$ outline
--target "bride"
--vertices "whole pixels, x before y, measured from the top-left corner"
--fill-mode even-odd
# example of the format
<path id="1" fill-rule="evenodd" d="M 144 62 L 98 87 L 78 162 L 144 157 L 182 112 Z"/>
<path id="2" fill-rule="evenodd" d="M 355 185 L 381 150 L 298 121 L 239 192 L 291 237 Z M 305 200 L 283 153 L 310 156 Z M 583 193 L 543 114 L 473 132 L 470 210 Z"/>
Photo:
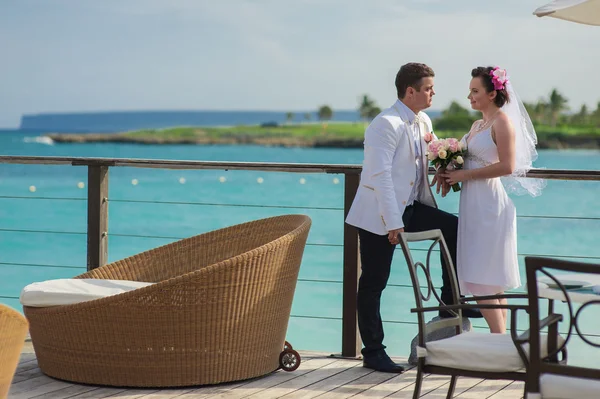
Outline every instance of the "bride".
<path id="1" fill-rule="evenodd" d="M 516 288 L 521 285 L 517 254 L 516 209 L 506 191 L 521 193 L 526 192 L 534 196 L 539 195 L 544 184 L 543 180 L 524 177 L 537 157 L 535 146 L 537 139 L 532 123 L 522 103 L 514 91 L 505 70 L 498 67 L 476 67 L 471 73 L 470 91 L 468 98 L 473 109 L 482 113 L 482 119 L 475 122 L 469 132 L 461 140 L 468 150 L 463 170 L 447 171 L 442 175 L 450 185 L 462 182 L 459 210 L 457 261 L 458 278 L 461 294 L 475 296 L 478 304 L 506 304 L 506 299 L 477 299 L 480 296 L 503 294 L 505 290 Z M 480 309 L 492 333 L 505 333 L 507 318 L 506 309 Z"/>

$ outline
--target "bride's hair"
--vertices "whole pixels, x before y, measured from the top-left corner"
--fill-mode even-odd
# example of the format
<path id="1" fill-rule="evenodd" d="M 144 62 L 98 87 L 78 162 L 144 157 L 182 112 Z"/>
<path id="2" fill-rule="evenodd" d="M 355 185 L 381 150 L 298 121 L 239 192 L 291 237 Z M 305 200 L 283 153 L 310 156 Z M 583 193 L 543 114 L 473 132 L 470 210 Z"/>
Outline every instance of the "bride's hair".
<path id="1" fill-rule="evenodd" d="M 494 100 L 495 105 L 500 108 L 506 103 L 510 101 L 508 93 L 505 86 L 502 89 L 496 90 L 494 84 L 491 73 L 495 69 L 492 67 L 477 67 L 472 70 L 471 75 L 473 78 L 477 77 L 481 78 L 481 80 L 488 93 L 489 93 L 495 90 L 496 92 L 496 96 Z"/>

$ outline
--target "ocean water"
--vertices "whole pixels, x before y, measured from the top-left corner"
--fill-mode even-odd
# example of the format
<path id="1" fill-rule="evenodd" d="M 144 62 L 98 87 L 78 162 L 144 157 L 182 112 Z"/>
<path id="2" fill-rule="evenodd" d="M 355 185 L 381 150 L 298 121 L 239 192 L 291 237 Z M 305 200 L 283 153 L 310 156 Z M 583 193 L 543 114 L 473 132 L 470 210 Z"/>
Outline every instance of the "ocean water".
<path id="1" fill-rule="evenodd" d="M 341 320 L 343 213 L 343 175 L 237 171 L 170 171 L 157 169 L 111 168 L 109 192 L 109 262 L 185 237 L 250 220 L 286 213 L 303 213 L 312 217 L 313 223 L 300 272 L 287 337 L 294 347 L 335 353 L 341 350 Z M 78 188 L 78 183 L 88 184 L 86 167 L 0 164 L 0 301 L 21 310 L 18 298 L 21 289 L 29 283 L 46 279 L 71 277 L 85 272 L 86 252 L 86 189 Z M 600 212 L 597 199 L 600 182 L 550 181 L 541 198 L 513 197 L 518 213 L 518 253 L 581 257 L 586 261 L 600 263 L 600 252 L 596 238 L 600 230 Z M 226 161 L 355 164 L 362 163 L 362 151 L 355 149 L 282 148 L 251 146 L 204 146 L 182 145 L 164 146 L 121 144 L 71 144 L 51 145 L 40 143 L 35 132 L 6 131 L 0 134 L 0 155 L 74 156 Z M 415 305 L 403 255 L 396 251 L 389 287 L 383 292 L 382 307 L 388 352 L 393 355 L 408 355 L 411 341 L 417 330 L 416 319 L 409 309 Z M 536 166 L 557 169 L 600 170 L 600 151 L 541 151 Z M 600 342 L 600 310 L 588 309 L 580 329 L 596 342 Z M 592 364 L 583 344 L 575 341 L 570 351 L 570 358 L 577 364 Z M 458 194 L 442 199 L 438 197 L 440 207 L 451 212 L 458 212 Z M 476 319 L 473 324 L 485 332 L 485 322 Z M 526 327 L 525 315 L 520 315 L 520 326 Z M 434 273 L 436 285 L 440 283 L 440 273 Z M 525 277 L 521 255 L 522 282 Z"/>

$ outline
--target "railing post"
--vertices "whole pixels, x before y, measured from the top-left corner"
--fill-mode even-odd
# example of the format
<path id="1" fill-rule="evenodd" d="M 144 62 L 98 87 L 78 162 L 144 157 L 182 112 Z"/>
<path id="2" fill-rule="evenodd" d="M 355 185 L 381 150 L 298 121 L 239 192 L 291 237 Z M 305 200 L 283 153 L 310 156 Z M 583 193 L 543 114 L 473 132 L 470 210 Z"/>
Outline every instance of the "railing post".
<path id="1" fill-rule="evenodd" d="M 348 224 L 344 223 L 343 281 L 343 304 L 342 327 L 342 357 L 358 357 L 361 347 L 361 342 L 358 330 L 357 313 L 357 293 L 359 273 L 360 266 L 359 257 L 358 235 L 356 229 Z M 344 221 L 356 194 L 360 179 L 360 174 L 345 173 L 344 198 Z"/>
<path id="2" fill-rule="evenodd" d="M 108 226 L 108 166 L 88 165 L 88 208 L 87 231 L 87 267 L 88 271 L 106 264 L 108 253 L 108 236 L 107 238 Z"/>

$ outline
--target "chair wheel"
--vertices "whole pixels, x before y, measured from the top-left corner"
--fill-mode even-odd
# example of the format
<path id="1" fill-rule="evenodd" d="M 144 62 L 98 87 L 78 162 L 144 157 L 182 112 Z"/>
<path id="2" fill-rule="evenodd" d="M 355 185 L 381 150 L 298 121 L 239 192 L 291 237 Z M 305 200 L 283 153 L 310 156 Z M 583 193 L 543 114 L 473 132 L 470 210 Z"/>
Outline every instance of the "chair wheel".
<path id="1" fill-rule="evenodd" d="M 292 345 L 287 341 L 285 341 L 284 348 L 284 350 L 291 349 L 293 349 Z"/>
<path id="2" fill-rule="evenodd" d="M 280 353 L 279 361 L 281 369 L 285 371 L 290 372 L 296 370 L 299 366 L 301 362 L 301 358 L 298 352 L 292 349 L 286 349 Z"/>

